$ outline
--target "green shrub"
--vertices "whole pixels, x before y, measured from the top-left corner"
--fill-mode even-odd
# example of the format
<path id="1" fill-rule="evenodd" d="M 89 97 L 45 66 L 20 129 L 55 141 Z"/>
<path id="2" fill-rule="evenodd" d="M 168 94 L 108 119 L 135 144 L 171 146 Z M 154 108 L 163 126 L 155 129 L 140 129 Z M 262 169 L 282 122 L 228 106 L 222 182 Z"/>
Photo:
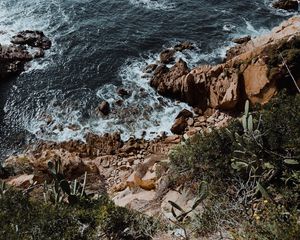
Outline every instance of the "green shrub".
<path id="1" fill-rule="evenodd" d="M 39 239 L 52 240 L 72 240 L 115 239 L 150 239 L 151 235 L 155 233 L 158 225 L 154 220 L 145 216 L 121 207 L 116 206 L 105 196 L 95 200 L 85 199 L 71 205 L 64 203 L 58 205 L 50 204 L 45 204 L 44 202 L 30 198 L 19 191 L 11 189 L 0 197 L 0 222 L 1 226 L 0 233 L 0 239 L 7 240 L 31 239 L 41 240 Z"/>
<path id="2" fill-rule="evenodd" d="M 226 129 L 214 130 L 211 134 L 199 135 L 175 148 L 170 154 L 171 162 L 171 174 L 174 178 L 174 183 L 182 184 L 184 179 L 186 185 L 204 180 L 210 184 L 211 193 L 207 202 L 213 202 L 213 205 L 207 204 L 203 213 L 199 213 L 195 221 L 198 222 L 198 233 L 210 232 L 221 226 L 228 228 L 233 227 L 230 220 L 237 218 L 236 227 L 244 221 L 254 228 L 249 211 L 257 200 L 261 198 L 267 199 L 277 206 L 283 206 L 294 220 L 299 218 L 299 213 L 294 209 L 299 209 L 300 193 L 300 95 L 288 96 L 284 92 L 261 110 L 257 110 L 251 114 L 245 113 L 244 121 L 234 121 Z M 285 227 L 298 233 L 298 226 L 290 222 Z M 268 231 L 270 236 L 278 237 L 271 226 Z M 214 210 L 214 206 L 221 206 L 218 213 Z M 270 225 L 274 226 L 278 223 L 270 221 Z M 217 217 L 215 219 L 209 218 L 209 214 Z M 269 220 L 266 220 L 265 225 L 267 226 Z M 244 124 L 252 122 L 250 125 Z"/>

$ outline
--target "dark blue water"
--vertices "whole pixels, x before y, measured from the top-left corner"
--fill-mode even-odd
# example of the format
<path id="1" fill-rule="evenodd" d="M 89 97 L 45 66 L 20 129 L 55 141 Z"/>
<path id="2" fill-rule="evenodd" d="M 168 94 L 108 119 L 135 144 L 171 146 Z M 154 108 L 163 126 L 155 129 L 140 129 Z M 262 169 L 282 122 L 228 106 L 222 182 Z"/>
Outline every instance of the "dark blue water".
<path id="1" fill-rule="evenodd" d="M 188 61 L 191 68 L 200 63 L 212 63 L 220 61 L 232 38 L 246 34 L 255 36 L 266 32 L 293 13 L 276 11 L 269 6 L 271 1 L 263 0 L 226 0 L 222 1 L 208 0 L 90 0 L 0 0 L 0 30 L 6 32 L 0 36 L 0 42 L 5 43 L 15 32 L 26 29 L 41 30 L 53 40 L 53 46 L 44 59 L 33 62 L 26 72 L 11 82 L 1 86 L 0 103 L 0 133 L 2 149 L 12 149 L 17 142 L 22 145 L 28 136 L 59 141 L 74 138 L 82 138 L 84 134 L 90 131 L 100 133 L 119 130 L 125 138 L 131 135 L 139 135 L 143 130 L 147 130 L 148 137 L 152 137 L 161 131 L 169 129 L 174 116 L 185 104 L 177 104 L 167 99 L 162 99 L 149 87 L 147 78 L 143 78 L 142 70 L 147 64 L 155 61 L 163 48 L 172 46 L 180 41 L 190 40 L 198 47 L 195 51 L 187 51 L 176 57 L 181 57 Z M 111 103 L 113 112 L 107 118 L 97 115 L 95 109 L 104 98 Z M 133 93 L 125 99 L 122 106 L 114 105 L 115 101 L 121 98 L 116 93 L 116 89 L 121 86 Z"/>

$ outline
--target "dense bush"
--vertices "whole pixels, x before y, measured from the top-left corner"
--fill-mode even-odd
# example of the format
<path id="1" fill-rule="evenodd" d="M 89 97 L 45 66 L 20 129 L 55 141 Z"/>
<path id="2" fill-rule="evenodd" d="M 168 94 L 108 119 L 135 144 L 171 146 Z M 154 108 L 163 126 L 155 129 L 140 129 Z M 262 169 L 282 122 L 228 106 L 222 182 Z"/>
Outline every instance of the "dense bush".
<path id="1" fill-rule="evenodd" d="M 252 208 L 260 198 L 266 199 L 276 206 L 284 208 L 290 216 L 291 221 L 286 221 L 284 225 L 277 221 L 279 213 L 270 211 L 270 219 L 255 225 L 262 227 L 270 225 L 268 231 L 256 233 L 258 237 L 250 237 L 246 239 L 280 239 L 275 231 L 275 226 L 281 226 L 283 230 L 294 231 L 300 236 L 299 224 L 295 219 L 299 218 L 300 184 L 300 95 L 288 96 L 283 93 L 262 109 L 257 109 L 250 114 L 247 109 L 241 121 L 235 121 L 230 124 L 227 129 L 215 130 L 211 133 L 199 135 L 175 148 L 171 153 L 171 168 L 174 184 L 182 183 L 183 178 L 186 184 L 200 182 L 204 180 L 210 184 L 210 196 L 206 202 L 206 208 L 203 213 L 199 214 L 196 219 L 199 233 L 208 232 L 222 226 L 226 228 L 240 225 L 249 228 L 253 227 L 253 215 Z M 215 206 L 220 206 L 217 210 Z M 218 216 L 213 218 L 210 216 Z"/>
<path id="2" fill-rule="evenodd" d="M 11 240 L 39 240 L 43 239 L 48 240 L 72 240 L 115 239 L 117 240 L 122 239 L 150 239 L 152 234 L 156 231 L 158 225 L 154 220 L 143 215 L 115 205 L 106 197 L 102 197 L 96 200 L 85 199 L 75 204 L 70 205 L 65 203 L 55 205 L 51 203 L 46 204 L 35 199 L 31 199 L 26 195 L 19 191 L 11 189 L 0 195 L 0 222 L 1 226 L 0 231 L 0 240 Z"/>

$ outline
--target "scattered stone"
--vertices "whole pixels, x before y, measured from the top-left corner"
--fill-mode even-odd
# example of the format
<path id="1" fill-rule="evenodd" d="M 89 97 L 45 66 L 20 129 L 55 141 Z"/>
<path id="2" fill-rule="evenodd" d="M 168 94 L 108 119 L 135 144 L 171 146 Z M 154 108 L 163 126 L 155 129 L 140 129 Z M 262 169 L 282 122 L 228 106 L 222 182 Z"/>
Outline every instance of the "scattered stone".
<path id="1" fill-rule="evenodd" d="M 176 135 L 171 135 L 173 136 L 169 136 L 163 141 L 168 144 L 168 143 L 171 144 L 176 144 L 180 142 L 180 136 Z"/>
<path id="2" fill-rule="evenodd" d="M 129 93 L 126 89 L 122 88 L 119 88 L 117 91 L 118 95 L 123 97 L 124 96 L 128 96 L 129 94 Z"/>
<path id="3" fill-rule="evenodd" d="M 194 119 L 193 118 L 189 118 L 187 122 L 188 126 L 190 126 L 190 127 L 194 125 Z"/>
<path id="4" fill-rule="evenodd" d="M 193 44 L 194 43 L 188 42 L 190 41 L 187 41 L 180 43 L 174 46 L 174 48 L 176 51 L 180 51 L 187 50 L 185 49 L 191 50 L 195 48 Z"/>
<path id="5" fill-rule="evenodd" d="M 116 100 L 115 104 L 116 102 L 116 105 L 121 106 L 123 105 L 124 101 L 121 99 L 117 99 L 119 100 Z"/>

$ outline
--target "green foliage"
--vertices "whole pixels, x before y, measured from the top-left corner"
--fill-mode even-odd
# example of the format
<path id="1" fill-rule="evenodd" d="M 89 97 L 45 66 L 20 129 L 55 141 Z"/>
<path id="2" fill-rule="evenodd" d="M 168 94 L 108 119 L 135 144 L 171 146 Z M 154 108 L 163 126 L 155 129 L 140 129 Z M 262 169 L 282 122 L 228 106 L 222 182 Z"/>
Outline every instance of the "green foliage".
<path id="1" fill-rule="evenodd" d="M 299 208 L 300 194 L 300 95 L 290 96 L 282 93 L 262 110 L 250 113 L 249 104 L 245 103 L 245 112 L 240 121 L 235 121 L 230 124 L 227 129 L 215 130 L 210 134 L 200 135 L 174 149 L 170 155 L 172 176 L 175 176 L 174 182 L 182 183 L 182 178 L 189 182 L 199 182 L 203 180 L 208 182 L 213 193 L 208 200 L 227 198 L 231 200 L 226 204 L 219 202 L 222 208 L 234 209 L 235 214 L 251 224 L 248 212 L 254 202 L 261 197 L 270 201 L 275 205 L 280 205 L 285 207 L 293 219 L 299 217 L 299 213 L 292 210 L 292 208 Z M 209 222 L 205 215 L 200 214 L 198 219 L 199 225 Z M 226 214 L 218 217 L 232 219 L 232 212 L 226 218 Z M 239 210 L 244 207 L 244 213 Z M 223 219 L 218 220 L 224 222 L 229 223 Z M 211 213 L 210 209 L 206 210 Z"/>
<path id="2" fill-rule="evenodd" d="M 43 187 L 44 201 L 40 201 L 39 198 L 30 198 L 29 195 L 13 189 L 7 189 L 5 184 L 1 184 L 0 189 L 0 222 L 1 226 L 0 233 L 0 239 L 7 239 L 14 240 L 21 239 L 28 240 L 30 239 L 69 240 L 117 239 L 122 239 L 126 240 L 135 239 L 150 239 L 157 229 L 159 224 L 153 220 L 143 215 L 115 205 L 107 196 L 103 195 L 97 198 L 92 199 L 85 194 L 85 189 L 87 174 L 85 174 L 83 184 L 75 180 L 69 183 L 64 176 L 60 160 L 48 163 L 49 170 L 54 180 L 49 184 L 45 183 Z"/>
<path id="3" fill-rule="evenodd" d="M 83 184 L 79 183 L 76 179 L 70 183 L 68 182 L 63 173 L 62 168 L 62 164 L 60 159 L 53 162 L 49 161 L 48 164 L 48 168 L 53 178 L 53 182 L 50 185 L 45 182 L 44 185 L 44 202 L 51 202 L 55 204 L 59 204 L 63 201 L 67 199 L 69 204 L 74 204 L 78 202 L 81 198 L 86 197 L 85 191 L 87 174 L 85 172 Z"/>
<path id="4" fill-rule="evenodd" d="M 97 221 L 99 224 L 101 230 L 109 239 L 113 239 L 118 240 L 118 239 L 131 240 L 139 239 L 144 240 L 151 239 L 151 237 L 155 232 L 158 228 L 158 222 L 146 217 L 139 213 L 131 211 L 125 208 L 115 206 L 112 202 L 108 203 L 108 204 L 101 206 L 99 213 L 97 217 Z"/>
<path id="5" fill-rule="evenodd" d="M 297 80 L 300 76 L 300 71 L 299 67 L 300 59 L 300 36 L 294 36 L 293 38 L 285 39 L 267 49 L 266 55 L 269 57 L 268 61 L 269 75 L 269 79 L 274 79 L 277 81 L 277 85 L 281 88 L 285 88 L 294 93 L 296 89 L 292 80 L 290 76 L 287 72 L 286 68 L 282 68 L 283 59 L 291 71 L 292 74 Z"/>
<path id="6" fill-rule="evenodd" d="M 0 197 L 0 222 L 1 226 L 0 233 L 0 239 L 7 240 L 5 239 L 16 240 L 22 239 L 26 240 L 32 239 L 41 240 L 39 239 L 51 240 L 72 240 L 115 239 L 150 239 L 151 235 L 154 234 L 158 226 L 157 222 L 141 214 L 136 213 L 124 208 L 115 206 L 107 197 L 103 196 L 98 199 L 91 200 L 91 199 L 80 200 L 76 205 L 63 204 L 55 205 L 32 199 L 22 193 L 22 192 L 11 189 Z"/>
<path id="7" fill-rule="evenodd" d="M 252 224 L 248 222 L 243 222 L 243 231 L 232 232 L 236 239 L 255 240 L 294 240 L 299 239 L 300 233 L 300 225 L 298 222 L 297 215 L 299 215 L 299 210 L 293 209 L 289 211 L 283 206 L 270 203 L 267 201 L 263 201 L 265 202 L 260 202 L 256 205 L 254 210 Z"/>

